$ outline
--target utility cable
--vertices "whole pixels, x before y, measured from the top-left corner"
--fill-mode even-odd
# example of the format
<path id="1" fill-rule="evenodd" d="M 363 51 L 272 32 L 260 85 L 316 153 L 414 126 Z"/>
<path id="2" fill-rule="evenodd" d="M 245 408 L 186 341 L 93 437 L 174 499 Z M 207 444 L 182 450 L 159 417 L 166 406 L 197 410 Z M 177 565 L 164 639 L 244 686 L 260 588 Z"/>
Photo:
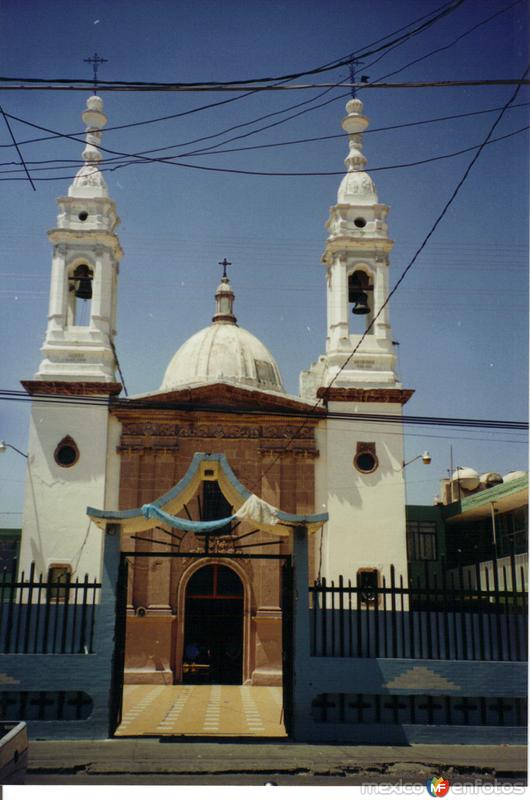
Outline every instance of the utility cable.
<path id="1" fill-rule="evenodd" d="M 207 90 L 221 86 L 226 87 L 241 84 L 253 84 L 272 83 L 294 80 L 305 75 L 321 74 L 350 64 L 352 59 L 351 52 L 346 57 L 318 67 L 294 73 L 278 76 L 274 76 L 218 82 L 209 82 L 205 81 L 195 82 L 171 82 L 167 83 L 126 81 L 112 81 L 98 80 L 98 85 L 102 90 L 112 86 L 140 88 L 147 88 L 159 87 L 166 90 L 180 88 L 203 88 Z M 466 0 L 452 0 L 452 2 L 443 6 L 440 12 L 414 29 L 393 40 L 374 49 L 361 52 L 356 57 L 365 58 L 394 46 L 396 43 L 407 41 L 430 27 L 443 18 L 457 10 Z M 52 84 L 59 85 L 67 83 L 76 86 L 81 86 L 83 90 L 93 85 L 93 80 L 64 78 L 58 79 L 34 78 L 27 78 L 0 76 L 0 83 L 12 83 L 16 81 L 37 84 Z"/>
<path id="2" fill-rule="evenodd" d="M 357 90 L 367 90 L 372 89 L 379 90 L 441 88 L 470 88 L 468 87 L 530 85 L 530 80 L 506 79 L 447 80 L 429 81 L 413 81 L 394 83 L 377 82 L 367 83 L 351 83 L 344 80 L 327 83 L 315 83 L 284 85 L 274 85 L 252 88 L 252 84 L 242 84 L 234 86 L 227 85 L 196 87 L 192 89 L 150 87 L 138 88 L 130 88 L 119 86 L 107 86 L 103 91 L 112 92 L 223 92 L 233 91 L 244 92 L 252 90 L 256 92 L 279 91 L 294 91 L 344 87 Z M 68 86 L 19 86 L 0 87 L 2 91 L 84 91 L 84 89 Z"/>
<path id="3" fill-rule="evenodd" d="M 439 47 L 435 49 L 399 68 L 376 79 L 374 83 L 378 83 L 403 71 L 409 67 L 421 62 L 426 59 L 441 52 L 448 50 L 464 38 L 474 32 L 481 27 L 512 8 L 522 2 L 522 0 L 516 0 L 510 5 L 505 7 L 493 14 L 477 23 L 473 26 L 462 33 L 446 45 Z M 389 53 L 387 51 L 375 61 L 378 61 Z M 377 62 L 371 62 L 373 63 L 365 68 L 372 66 Z"/>
<path id="4" fill-rule="evenodd" d="M 128 397 L 128 392 L 126 386 L 124 377 L 122 371 L 117 353 L 113 339 L 109 335 L 108 338 L 116 363 L 116 364 L 124 392 L 126 397 Z"/>
<path id="5" fill-rule="evenodd" d="M 179 402 L 160 400 L 150 397 L 130 397 L 125 400 L 118 398 L 95 397 L 91 395 L 54 395 L 36 392 L 29 393 L 21 390 L 0 389 L 0 400 L 9 400 L 93 406 L 108 406 L 110 410 L 117 409 L 191 411 L 237 414 L 260 417 L 273 416 L 314 419 L 313 420 L 327 419 L 347 421 L 367 421 L 387 424 L 475 428 L 522 431 L 528 430 L 528 422 L 511 420 L 494 420 L 470 418 L 435 417 L 412 415 L 398 417 L 392 414 L 357 413 L 342 411 L 331 411 L 319 405 L 293 410 L 270 410 L 262 411 L 252 406 L 237 409 L 223 404 L 203 405 L 193 400 Z M 300 404 L 304 406 L 304 401 L 299 399 Z"/>
<path id="6" fill-rule="evenodd" d="M 339 376 L 356 353 L 386 306 L 401 284 L 434 233 L 455 199 L 482 152 L 507 109 L 515 100 L 520 90 L 522 84 L 519 84 L 490 127 L 481 145 L 471 160 L 462 177 L 459 181 L 443 208 L 394 286 L 375 315 L 357 344 L 329 383 L 324 389 L 323 396 L 318 398 L 312 409 L 315 409 L 320 406 L 321 401 L 327 406 L 327 395 Z M 281 457 L 282 452 L 286 451 L 307 425 L 306 420 L 289 439 L 282 450 L 278 453 L 265 470 L 262 470 L 259 481 L 268 473 Z M 522 80 L 524 80 L 530 70 L 529 64 L 523 73 Z"/>
<path id="7" fill-rule="evenodd" d="M 362 135 L 385 132 L 464 118 L 474 117 L 499 111 L 503 107 L 494 107 L 475 111 L 437 117 L 385 126 L 369 128 Z M 235 152 L 264 149 L 337 139 L 347 139 L 348 133 L 340 133 L 321 136 L 282 141 L 273 143 L 221 150 L 206 149 L 197 152 L 211 153 L 224 152 Z M 55 159 L 25 160 L 28 165 L 38 165 L 55 163 L 59 164 L 78 165 L 84 163 L 79 159 Z M 150 150 L 141 151 L 141 154 L 147 154 L 161 150 L 168 150 L 195 143 L 195 142 L 180 143 Z M 58 134 L 53 136 L 31 139 L 19 142 L 19 144 L 25 144 L 38 142 L 49 139 L 61 138 L 67 134 Z M 509 110 L 528 107 L 530 103 L 526 102 L 512 105 Z M 107 164 L 120 161 L 119 157 L 111 159 L 104 159 L 103 163 Z M 14 165 L 18 162 L 9 161 L 0 163 L 0 167 Z M 15 145 L 9 144 L 0 144 L 0 148 L 4 147 L 10 148 Z M 334 99 L 349 95 L 347 93 Z M 217 135 L 228 132 L 225 130 Z M 248 135 L 255 133 L 251 131 Z M 73 136 L 78 134 L 68 134 Z"/>
<path id="8" fill-rule="evenodd" d="M 503 108 L 490 128 L 485 138 L 470 162 L 464 173 L 430 229 L 385 300 L 360 339 L 357 345 L 326 388 L 326 392 L 330 389 L 338 377 L 359 349 L 361 345 L 388 303 L 399 287 L 434 233 L 460 191 L 472 169 L 489 141 L 495 129 L 500 122 L 506 110 L 516 98 L 522 85 L 519 85 Z M 530 70 L 530 64 L 522 75 L 524 79 Z"/>
<path id="9" fill-rule="evenodd" d="M 257 171 L 233 168 L 213 167 L 182 162 L 173 160 L 176 156 L 160 159 L 156 158 L 146 161 L 144 156 L 139 160 L 132 159 L 117 163 L 110 167 L 94 168 L 94 172 L 113 172 L 131 166 L 143 165 L 153 162 L 190 169 L 210 172 L 249 175 L 263 177 L 313 177 L 336 176 L 345 175 L 344 171 L 295 172 L 279 171 Z M 530 124 L 517 130 L 492 139 L 485 143 L 458 150 L 448 154 L 444 154 L 406 163 L 367 168 L 364 172 L 371 173 L 416 167 L 455 157 L 476 150 L 481 151 L 485 145 L 493 144 L 529 130 Z M 74 179 L 75 175 L 63 175 L 50 178 L 34 178 L 35 181 L 60 181 Z M 35 167 L 33 173 L 37 172 L 69 168 L 71 165 L 49 167 Z M 23 171 L 15 168 L 15 170 L 0 170 L 0 175 L 16 173 Z M 20 178 L 0 178 L 0 181 L 23 180 Z M 196 155 L 210 155 L 210 153 L 200 154 Z M 188 158 L 194 154 L 187 154 Z"/>
<path id="10" fill-rule="evenodd" d="M 117 130 L 121 130 L 175 119 L 231 102 L 240 99 L 248 95 L 245 94 L 238 98 L 232 98 L 214 103 L 208 104 L 184 111 L 169 115 L 161 116 L 141 121 L 113 126 L 105 128 L 105 134 Z M 424 15 L 418 18 L 387 35 L 376 40 L 365 47 L 370 47 L 383 41 L 390 36 L 400 32 L 411 25 L 421 21 L 432 13 L 436 13 L 451 4 L 445 4 L 426 15 Z M 64 134 L 56 134 L 48 136 L 22 141 L 21 144 L 26 144 L 46 141 L 58 138 L 62 138 Z M 76 136 L 80 136 L 84 135 L 85 131 L 78 131 L 68 135 Z M 0 144 L 0 148 L 13 146 L 8 144 Z M 263 117 L 257 118 L 256 122 L 271 115 L 266 115 Z M 297 106 L 293 106 L 282 111 L 290 110 Z M 189 141 L 186 145 L 196 143 Z M 249 95 L 255 93 L 249 91 Z M 353 52 L 350 57 L 354 56 Z"/>
<path id="11" fill-rule="evenodd" d="M 16 149 L 22 164 L 25 172 L 33 190 L 36 191 L 36 189 L 21 152 L 20 148 L 15 138 L 9 122 L 9 120 L 2 106 L 0 104 L 0 112 L 3 117 L 12 140 L 13 144 Z"/>

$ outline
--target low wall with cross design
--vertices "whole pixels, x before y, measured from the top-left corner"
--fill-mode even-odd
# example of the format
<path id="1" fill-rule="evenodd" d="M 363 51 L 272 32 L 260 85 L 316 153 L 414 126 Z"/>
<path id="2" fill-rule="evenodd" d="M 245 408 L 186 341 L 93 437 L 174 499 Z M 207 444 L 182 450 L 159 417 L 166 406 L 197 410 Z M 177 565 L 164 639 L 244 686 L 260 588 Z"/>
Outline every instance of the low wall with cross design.
<path id="1" fill-rule="evenodd" d="M 3 719 L 27 721 L 29 738 L 62 739 L 104 739 L 109 736 L 113 704 L 112 682 L 113 678 L 114 643 L 116 617 L 116 592 L 120 555 L 119 535 L 108 534 L 105 543 L 105 559 L 100 602 L 95 615 L 94 652 L 85 654 L 7 654 L 2 656 L 0 667 L 0 703 Z"/>
<path id="2" fill-rule="evenodd" d="M 295 535 L 294 558 L 294 595 L 299 600 L 293 604 L 294 646 L 292 676 L 293 691 L 290 734 L 295 740 L 384 744 L 432 743 L 525 744 L 527 735 L 527 663 L 523 661 L 497 661 L 364 657 L 323 657 L 311 654 L 311 618 L 307 608 L 308 585 L 307 550 L 304 534 Z"/>

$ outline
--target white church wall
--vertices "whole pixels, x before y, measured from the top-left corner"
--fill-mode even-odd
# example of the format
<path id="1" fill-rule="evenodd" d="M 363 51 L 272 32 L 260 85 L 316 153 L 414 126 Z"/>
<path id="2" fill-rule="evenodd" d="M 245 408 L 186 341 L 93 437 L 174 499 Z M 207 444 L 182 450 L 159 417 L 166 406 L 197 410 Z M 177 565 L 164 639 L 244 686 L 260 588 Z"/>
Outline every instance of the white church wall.
<path id="1" fill-rule="evenodd" d="M 340 574 L 353 580 L 358 569 L 366 568 L 377 569 L 389 581 L 391 564 L 395 565 L 397 577 L 402 574 L 406 583 L 407 570 L 404 475 L 402 470 L 403 458 L 402 426 L 398 423 L 389 424 L 335 420 L 328 419 L 317 428 L 317 438 L 320 456 L 316 464 L 316 508 L 329 512 L 322 551 L 322 576 L 329 580 L 336 580 Z M 329 411 L 401 415 L 401 406 L 387 403 L 340 403 L 329 403 Z M 354 463 L 358 442 L 374 443 L 378 466 L 374 471 L 366 474 L 357 470 Z"/>
<path id="2" fill-rule="evenodd" d="M 37 574 L 46 574 L 52 564 L 71 565 L 73 579 L 88 574 L 90 578 L 101 577 L 103 534 L 86 516 L 87 505 L 103 507 L 105 499 L 108 422 L 108 411 L 105 405 L 66 404 L 57 402 L 45 402 L 36 400 L 33 404 L 29 435 L 28 460 L 20 557 L 20 570 L 27 570 L 31 562 L 35 561 Z M 57 446 L 67 435 L 73 439 L 79 451 L 79 458 L 72 466 L 64 467 L 57 463 L 54 456 Z"/>

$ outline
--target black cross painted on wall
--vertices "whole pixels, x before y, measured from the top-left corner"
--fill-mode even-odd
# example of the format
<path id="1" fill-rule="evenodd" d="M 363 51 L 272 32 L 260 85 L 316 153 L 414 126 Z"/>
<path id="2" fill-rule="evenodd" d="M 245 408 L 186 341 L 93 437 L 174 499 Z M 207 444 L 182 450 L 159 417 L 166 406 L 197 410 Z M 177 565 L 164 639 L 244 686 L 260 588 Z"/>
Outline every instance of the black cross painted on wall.
<path id="1" fill-rule="evenodd" d="M 74 693 L 74 697 L 72 697 L 67 700 L 67 704 L 73 706 L 75 710 L 76 714 L 76 719 L 83 719 L 83 706 L 92 706 L 92 700 L 83 692 L 79 691 Z"/>
<path id="2" fill-rule="evenodd" d="M 313 701 L 312 707 L 317 709 L 321 709 L 321 721 L 327 721 L 327 710 L 331 709 L 336 707 L 336 704 L 328 700 L 328 694 L 321 694 L 318 699 Z"/>
<path id="3" fill-rule="evenodd" d="M 16 717 L 20 715 L 16 714 L 12 716 L 9 714 L 8 710 L 10 706 L 15 706 L 17 709 L 19 702 L 19 693 L 15 692 L 6 692 L 1 694 L 0 695 L 0 714 L 2 719 L 8 719 Z"/>
<path id="4" fill-rule="evenodd" d="M 399 710 L 407 708 L 407 705 L 401 701 L 401 699 L 398 695 L 394 695 L 387 703 L 384 703 L 384 708 L 393 710 L 393 719 L 394 723 L 399 723 Z"/>
<path id="5" fill-rule="evenodd" d="M 497 698 L 497 703 L 490 705 L 490 709 L 496 712 L 498 716 L 498 720 L 500 725 L 504 725 L 504 711 L 512 711 L 512 705 L 505 704 L 503 698 Z"/>
<path id="6" fill-rule="evenodd" d="M 464 697 L 458 705 L 454 705 L 454 709 L 462 712 L 464 719 L 464 724 L 469 724 L 469 715 L 471 711 L 477 710 L 477 704 L 470 703 L 469 699 Z"/>
<path id="7" fill-rule="evenodd" d="M 37 698 L 30 699 L 30 705 L 38 707 L 38 719 L 41 720 L 46 719 L 46 706 L 55 706 L 56 702 L 56 698 L 54 699 L 51 698 L 49 693 L 45 691 L 39 692 Z"/>
<path id="8" fill-rule="evenodd" d="M 363 695 L 358 693 L 357 698 L 357 702 L 353 703 L 353 702 L 348 703 L 348 707 L 357 710 L 358 722 L 364 722 L 364 717 L 363 710 L 366 709 L 372 708 L 372 704 L 370 703 L 363 702 Z"/>
<path id="9" fill-rule="evenodd" d="M 425 703 L 418 705 L 418 708 L 422 710 L 427 710 L 428 714 L 428 723 L 431 724 L 433 723 L 434 711 L 437 710 L 442 709 L 442 704 L 435 702 L 436 698 L 432 696 L 427 696 Z"/>

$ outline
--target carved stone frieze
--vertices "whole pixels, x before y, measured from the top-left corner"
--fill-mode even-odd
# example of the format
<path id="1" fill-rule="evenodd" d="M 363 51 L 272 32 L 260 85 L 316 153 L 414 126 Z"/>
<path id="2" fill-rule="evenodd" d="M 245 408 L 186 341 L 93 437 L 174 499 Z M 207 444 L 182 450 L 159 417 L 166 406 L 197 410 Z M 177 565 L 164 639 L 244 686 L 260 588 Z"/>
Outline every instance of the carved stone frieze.
<path id="1" fill-rule="evenodd" d="M 301 429 L 295 425 L 275 424 L 269 423 L 261 425 L 224 423 L 220 422 L 183 424 L 179 422 L 128 420 L 124 420 L 118 452 L 135 451 L 147 449 L 152 450 L 179 450 L 178 439 L 220 439 L 261 440 L 261 452 L 287 449 L 292 452 L 314 455 L 319 455 L 314 445 L 314 426 L 307 426 Z"/>

